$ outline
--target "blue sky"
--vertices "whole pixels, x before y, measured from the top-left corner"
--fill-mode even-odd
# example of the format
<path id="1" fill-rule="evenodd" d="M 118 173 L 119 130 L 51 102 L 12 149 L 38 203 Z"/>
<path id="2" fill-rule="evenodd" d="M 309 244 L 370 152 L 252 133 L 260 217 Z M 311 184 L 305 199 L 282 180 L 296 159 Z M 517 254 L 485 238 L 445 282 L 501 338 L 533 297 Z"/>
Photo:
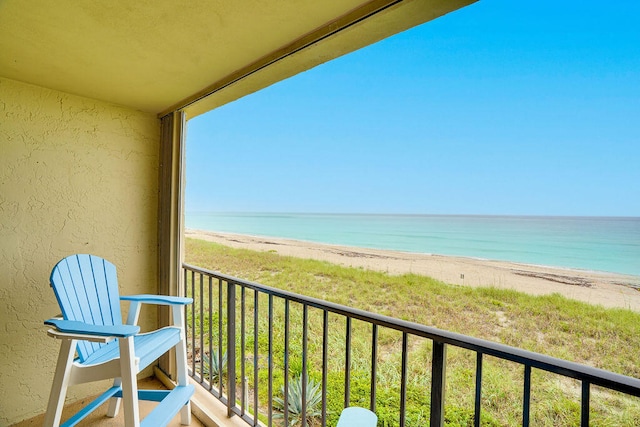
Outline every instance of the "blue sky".
<path id="1" fill-rule="evenodd" d="M 640 216 L 640 2 L 550 1 L 485 0 L 303 73 L 188 121 L 186 211 L 466 214 L 634 216 Z"/>

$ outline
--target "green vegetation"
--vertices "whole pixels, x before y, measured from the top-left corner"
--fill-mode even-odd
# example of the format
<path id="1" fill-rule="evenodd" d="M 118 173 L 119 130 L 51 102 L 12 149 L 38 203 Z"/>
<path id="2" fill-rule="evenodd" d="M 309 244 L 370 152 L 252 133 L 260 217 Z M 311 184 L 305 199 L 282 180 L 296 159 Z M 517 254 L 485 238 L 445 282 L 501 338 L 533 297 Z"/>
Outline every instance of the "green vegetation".
<path id="1" fill-rule="evenodd" d="M 186 263 L 277 288 L 361 309 L 497 342 L 640 378 L 640 314 L 624 309 L 608 309 L 571 300 L 558 295 L 532 296 L 515 291 L 492 288 L 471 288 L 446 284 L 426 277 L 411 274 L 396 276 L 354 268 L 347 268 L 324 262 L 280 256 L 276 254 L 235 249 L 199 240 L 186 239 Z M 482 426 L 508 426 L 521 424 L 523 368 L 519 365 L 485 356 L 483 368 Z M 574 426 L 580 418 L 580 385 L 577 381 L 533 369 L 531 424 L 539 426 Z M 380 327 L 378 334 L 378 359 L 376 409 L 380 426 L 397 426 L 400 390 L 401 333 Z M 475 373 L 475 353 L 448 346 L 445 418 L 449 426 L 472 426 Z M 247 291 L 245 297 L 246 340 L 245 344 L 246 376 L 253 383 L 253 359 L 258 361 L 259 397 L 261 409 L 267 406 L 268 297 L 262 295 L 255 301 L 253 291 Z M 412 336 L 408 343 L 407 426 L 421 426 L 428 424 L 429 408 L 431 342 Z M 345 322 L 341 316 L 329 315 L 329 345 L 327 399 L 330 425 L 334 425 L 344 402 Z M 370 370 L 371 328 L 362 322 L 352 321 L 350 404 L 368 407 L 370 398 Z M 591 424 L 601 426 L 640 426 L 640 400 L 593 387 L 591 403 Z M 308 312 L 308 373 L 310 380 L 321 381 L 323 312 L 310 308 Z M 292 302 L 288 307 L 290 323 L 288 360 L 290 384 L 302 371 L 302 306 Z M 285 303 L 273 297 L 274 390 L 279 390 L 284 381 L 284 329 Z M 211 323 L 214 343 L 218 340 L 216 326 L 220 320 L 215 301 L 210 319 L 207 308 L 208 292 L 205 288 L 203 329 Z M 258 327 L 258 355 L 253 355 L 253 333 Z M 216 302 L 218 289 L 216 283 L 212 291 Z M 256 323 L 253 318 L 256 301 L 258 305 Z M 238 341 L 236 355 L 241 354 Z"/>
<path id="2" fill-rule="evenodd" d="M 206 379 L 210 381 L 215 384 L 215 383 L 219 382 L 221 374 L 223 378 L 226 373 L 227 355 L 224 351 L 222 358 L 222 364 L 220 367 L 220 361 L 217 353 L 214 353 L 213 357 L 207 354 L 206 353 L 202 355 L 203 361 L 203 365 L 202 372 Z"/>
<path id="3" fill-rule="evenodd" d="M 298 374 L 288 385 L 287 401 L 288 413 L 288 422 L 290 426 L 300 425 L 304 415 L 306 414 L 307 424 L 312 424 L 315 420 L 321 416 L 321 384 L 309 379 L 303 383 L 303 376 Z M 284 385 L 280 392 L 283 397 L 274 397 L 274 407 L 282 413 L 276 415 L 274 418 L 284 418 L 285 401 L 284 400 Z M 306 401 L 306 408 L 303 409 L 303 401 Z M 305 389 L 305 399 L 303 399 L 303 389 Z"/>

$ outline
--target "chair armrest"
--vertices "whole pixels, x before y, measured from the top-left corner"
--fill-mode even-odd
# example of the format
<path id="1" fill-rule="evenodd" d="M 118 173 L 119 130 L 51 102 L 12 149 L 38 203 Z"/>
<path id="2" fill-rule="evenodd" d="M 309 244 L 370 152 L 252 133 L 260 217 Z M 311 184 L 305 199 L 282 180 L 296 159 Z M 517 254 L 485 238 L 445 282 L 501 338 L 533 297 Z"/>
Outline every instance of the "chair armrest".
<path id="1" fill-rule="evenodd" d="M 192 298 L 172 296 L 145 294 L 139 295 L 121 296 L 120 301 L 129 301 L 130 305 L 129 312 L 126 323 L 128 325 L 133 325 L 137 324 L 142 304 L 150 304 L 171 306 L 174 313 L 174 324 L 182 326 L 184 322 L 175 323 L 175 318 L 179 316 L 179 312 L 183 311 L 182 307 L 192 303 L 193 299 Z"/>
<path id="2" fill-rule="evenodd" d="M 140 295 L 121 296 L 120 299 L 124 301 L 131 301 L 145 303 L 149 304 L 164 305 L 188 305 L 193 302 L 193 298 L 172 296 L 159 295 L 144 294 Z"/>
<path id="3" fill-rule="evenodd" d="M 59 331 L 67 334 L 83 336 L 92 336 L 109 337 L 122 338 L 132 336 L 136 334 L 140 331 L 140 327 L 132 325 L 93 325 L 78 321 L 73 321 L 53 318 L 45 321 L 44 324 L 55 327 Z"/>

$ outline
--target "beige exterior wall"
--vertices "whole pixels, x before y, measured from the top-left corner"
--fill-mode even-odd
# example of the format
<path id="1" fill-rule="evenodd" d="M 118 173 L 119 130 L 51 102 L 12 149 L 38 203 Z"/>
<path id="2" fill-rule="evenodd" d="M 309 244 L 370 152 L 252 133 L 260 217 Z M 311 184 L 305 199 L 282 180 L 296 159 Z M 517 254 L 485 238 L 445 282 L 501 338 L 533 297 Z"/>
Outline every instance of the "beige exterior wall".
<path id="1" fill-rule="evenodd" d="M 0 376 L 0 425 L 8 425 L 45 411 L 60 343 L 47 336 L 42 321 L 60 312 L 48 282 L 51 269 L 58 260 L 73 253 L 92 253 L 106 258 L 118 266 L 121 294 L 156 292 L 158 159 L 160 132 L 159 121 L 154 115 L 0 78 Z M 71 388 L 69 402 L 99 389 L 94 385 Z M 156 312 L 143 312 L 143 330 L 154 324 Z"/>

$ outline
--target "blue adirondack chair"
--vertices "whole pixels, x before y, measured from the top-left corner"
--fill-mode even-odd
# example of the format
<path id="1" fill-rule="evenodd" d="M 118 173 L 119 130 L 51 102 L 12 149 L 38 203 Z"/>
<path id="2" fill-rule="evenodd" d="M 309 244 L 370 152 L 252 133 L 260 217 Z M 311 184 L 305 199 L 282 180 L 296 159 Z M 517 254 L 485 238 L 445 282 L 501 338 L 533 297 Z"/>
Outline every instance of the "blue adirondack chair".
<path id="1" fill-rule="evenodd" d="M 62 311 L 62 318 L 49 319 L 43 323 L 52 327 L 47 334 L 62 341 L 44 424 L 46 427 L 59 426 L 67 389 L 71 385 L 113 378 L 113 386 L 62 425 L 73 426 L 110 398 L 107 416 L 116 417 L 122 400 L 126 427 L 150 426 L 164 426 L 180 411 L 182 425 L 189 425 L 191 420 L 190 399 L 194 390 L 193 385 L 188 384 L 184 322 L 184 306 L 193 302 L 191 298 L 172 297 L 155 295 L 119 296 L 115 266 L 106 260 L 92 255 L 81 254 L 67 257 L 58 262 L 51 273 L 50 282 Z M 137 390 L 136 375 L 162 355 L 175 347 L 176 351 L 177 371 L 177 386 L 171 390 Z M 171 307 L 174 325 L 147 333 L 140 333 L 140 327 L 136 325 L 142 304 L 167 305 Z M 159 402 L 152 412 L 140 422 L 138 400 L 148 400 Z M 122 323 L 120 300 L 130 302 L 126 324 Z"/>
<path id="2" fill-rule="evenodd" d="M 375 427 L 377 424 L 377 417 L 375 413 L 367 409 L 359 407 L 347 407 L 342 411 L 338 421 L 337 427 Z"/>

